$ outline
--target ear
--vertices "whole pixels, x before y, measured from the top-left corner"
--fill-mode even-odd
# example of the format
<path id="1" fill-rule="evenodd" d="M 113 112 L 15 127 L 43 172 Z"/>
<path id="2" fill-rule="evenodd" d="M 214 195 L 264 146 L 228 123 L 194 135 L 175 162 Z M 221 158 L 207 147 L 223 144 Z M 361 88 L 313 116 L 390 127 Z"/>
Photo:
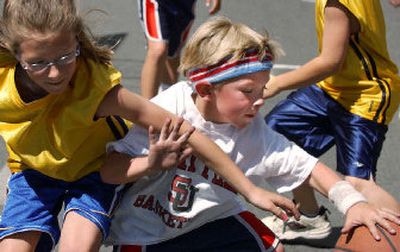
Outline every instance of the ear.
<path id="1" fill-rule="evenodd" d="M 196 92 L 202 97 L 206 96 L 211 94 L 211 91 L 213 87 L 209 82 L 203 81 L 205 82 L 200 82 L 195 85 Z"/>

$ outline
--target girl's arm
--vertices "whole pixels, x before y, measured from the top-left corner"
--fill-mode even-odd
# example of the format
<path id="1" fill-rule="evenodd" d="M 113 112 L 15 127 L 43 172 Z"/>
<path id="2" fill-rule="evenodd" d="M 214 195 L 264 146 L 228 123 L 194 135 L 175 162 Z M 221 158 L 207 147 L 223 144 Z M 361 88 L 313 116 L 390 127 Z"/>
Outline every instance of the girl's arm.
<path id="1" fill-rule="evenodd" d="M 346 13 L 340 8 L 328 5 L 325 9 L 324 19 L 325 21 L 324 25 L 321 51 L 319 55 L 295 70 L 287 72 L 283 74 L 272 77 L 265 86 L 264 95 L 263 94 L 264 99 L 277 95 L 280 91 L 299 88 L 307 86 L 322 80 L 338 71 L 343 63 L 345 59 L 351 33 L 353 32 L 351 26 L 351 21 Z"/>
<path id="2" fill-rule="evenodd" d="M 282 216 L 282 211 L 280 208 L 284 209 L 298 217 L 299 213 L 294 203 L 290 200 L 282 196 L 264 190 L 256 186 L 249 180 L 235 163 L 212 141 L 209 138 L 197 131 L 194 131 L 188 140 L 188 142 L 197 156 L 202 159 L 205 164 L 227 180 L 234 189 L 245 197 L 247 201 L 260 208 L 271 212 L 278 216 Z M 111 115 L 118 115 L 147 129 L 151 124 L 157 131 L 160 131 L 164 122 L 167 118 L 171 118 L 173 124 L 176 124 L 177 116 L 165 110 L 144 98 L 120 86 L 116 86 L 107 94 L 100 105 L 96 114 L 97 117 L 105 117 Z M 185 121 L 180 129 L 179 134 L 183 134 L 193 127 Z"/>

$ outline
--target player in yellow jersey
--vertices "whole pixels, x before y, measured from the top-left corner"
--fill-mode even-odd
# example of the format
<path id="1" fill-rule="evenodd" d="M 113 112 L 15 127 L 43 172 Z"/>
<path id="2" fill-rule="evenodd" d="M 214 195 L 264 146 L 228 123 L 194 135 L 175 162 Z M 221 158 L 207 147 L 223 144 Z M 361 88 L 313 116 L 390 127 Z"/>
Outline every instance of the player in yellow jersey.
<path id="1" fill-rule="evenodd" d="M 320 54 L 299 68 L 272 78 L 265 86 L 264 97 L 268 98 L 284 90 L 299 88 L 280 103 L 264 119 L 273 128 L 298 144 L 311 154 L 318 157 L 336 144 L 337 154 L 337 170 L 361 192 L 365 195 L 370 203 L 391 209 L 400 213 L 400 206 L 397 200 L 375 183 L 377 161 L 380 155 L 388 124 L 397 110 L 399 103 L 400 80 L 397 67 L 391 60 L 387 50 L 385 24 L 380 2 L 375 0 L 317 0 L 315 8 L 316 24 Z M 263 220 L 284 240 L 302 238 L 319 239 L 329 235 L 331 228 L 323 207 L 319 208 L 312 189 L 306 187 L 302 187 L 293 191 L 295 201 L 300 203 L 301 219 L 283 227 L 283 222 L 269 216 Z"/>
<path id="2" fill-rule="evenodd" d="M 98 171 L 105 158 L 105 144 L 125 135 L 129 126 L 117 115 L 146 127 L 152 125 L 159 131 L 168 116 L 176 123 L 176 117 L 138 95 L 130 92 L 120 85 L 121 73 L 111 65 L 111 50 L 97 45 L 91 37 L 72 0 L 5 0 L 0 25 L 0 135 L 5 141 L 9 155 L 7 164 L 12 173 L 8 183 L 8 192 L 0 223 L 0 251 L 50 251 L 60 238 L 59 251 L 98 251 L 102 240 L 107 236 L 112 212 L 118 201 L 119 186 L 103 183 Z M 277 206 L 287 208 L 298 216 L 295 206 L 289 199 L 254 186 L 231 160 L 210 140 L 196 131 L 192 133 L 192 127 L 185 122 L 181 131 L 183 139 L 182 145 L 188 140 L 195 152 L 207 165 L 223 177 L 252 203 L 283 217 L 282 212 Z M 65 211 L 62 229 L 60 230 L 57 217 L 63 204 Z"/>

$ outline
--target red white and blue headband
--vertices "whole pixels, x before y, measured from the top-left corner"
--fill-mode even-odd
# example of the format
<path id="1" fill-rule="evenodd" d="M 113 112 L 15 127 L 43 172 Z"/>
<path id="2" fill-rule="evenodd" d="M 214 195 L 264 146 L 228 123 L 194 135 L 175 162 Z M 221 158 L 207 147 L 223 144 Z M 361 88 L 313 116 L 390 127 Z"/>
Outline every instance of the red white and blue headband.
<path id="1" fill-rule="evenodd" d="M 267 49 L 264 57 L 260 61 L 259 54 L 257 50 L 248 50 L 243 57 L 237 60 L 232 62 L 228 62 L 232 56 L 227 57 L 216 64 L 207 67 L 190 69 L 187 74 L 188 78 L 192 83 L 194 87 L 199 83 L 207 83 L 214 84 L 230 79 L 244 75 L 262 71 L 271 70 L 273 66 L 272 60 L 273 56 Z"/>

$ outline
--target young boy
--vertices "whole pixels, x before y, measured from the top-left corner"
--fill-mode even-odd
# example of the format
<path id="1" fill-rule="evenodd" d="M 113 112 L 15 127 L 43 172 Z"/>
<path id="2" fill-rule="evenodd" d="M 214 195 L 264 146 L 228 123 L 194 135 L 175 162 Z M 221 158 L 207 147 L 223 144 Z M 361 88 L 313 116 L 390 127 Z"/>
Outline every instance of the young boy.
<path id="1" fill-rule="evenodd" d="M 387 48 L 385 23 L 380 1 L 372 0 L 357 1 L 345 0 L 317 0 L 315 8 L 316 12 L 316 23 L 320 54 L 297 69 L 274 77 L 265 85 L 264 98 L 272 96 L 283 90 L 300 88 L 280 103 L 266 116 L 265 120 L 269 126 L 297 144 L 313 156 L 318 157 L 322 155 L 335 145 L 337 156 L 337 170 L 358 190 L 367 197 L 368 202 L 377 206 L 385 206 L 400 213 L 400 203 L 375 182 L 378 160 L 388 127 L 399 105 L 400 80 L 397 67 L 390 58 Z M 305 185 L 293 191 L 295 202 L 299 203 L 303 219 L 293 227 L 303 226 L 303 228 L 288 228 L 282 233 L 283 222 L 270 217 L 263 220 L 278 234 L 281 239 L 290 240 L 294 238 L 317 239 L 322 237 L 314 234 L 321 234 L 320 226 L 329 225 L 323 210 L 319 207 L 312 190 Z"/>
<path id="2" fill-rule="evenodd" d="M 217 143 L 238 165 L 253 182 L 267 181 L 280 192 L 288 191 L 305 182 L 329 197 L 347 217 L 344 232 L 356 225 L 366 224 L 375 238 L 379 239 L 375 225 L 377 223 L 392 231 L 384 217 L 399 223 L 399 219 L 389 213 L 378 212 L 365 202 L 365 198 L 347 182 L 343 181 L 327 167 L 279 134 L 268 128 L 258 111 L 263 104 L 262 93 L 278 49 L 272 41 L 241 24 L 232 23 L 228 18 L 218 17 L 204 23 L 194 34 L 183 53 L 181 70 L 190 81 L 179 82 L 151 100 L 155 103 L 184 118 Z M 166 147 L 164 152 L 154 150 L 165 145 L 165 139 L 175 139 L 173 131 L 172 137 L 165 133 L 165 126 L 158 145 L 150 129 L 150 146 L 146 128 L 134 127 L 123 140 L 108 144 L 108 159 L 101 169 L 101 173 L 106 182 L 114 183 L 130 181 L 134 182 L 126 193 L 113 219 L 109 242 L 115 245 L 115 251 L 229 251 L 241 249 L 245 251 L 282 251 L 283 247 L 272 232 L 247 210 L 230 186 L 194 155 L 185 158 L 172 169 L 166 169 L 164 165 L 156 166 L 152 160 L 163 153 L 168 156 L 171 150 Z M 171 154 L 180 154 L 178 149 Z M 271 193 L 271 198 L 277 197 Z"/>

